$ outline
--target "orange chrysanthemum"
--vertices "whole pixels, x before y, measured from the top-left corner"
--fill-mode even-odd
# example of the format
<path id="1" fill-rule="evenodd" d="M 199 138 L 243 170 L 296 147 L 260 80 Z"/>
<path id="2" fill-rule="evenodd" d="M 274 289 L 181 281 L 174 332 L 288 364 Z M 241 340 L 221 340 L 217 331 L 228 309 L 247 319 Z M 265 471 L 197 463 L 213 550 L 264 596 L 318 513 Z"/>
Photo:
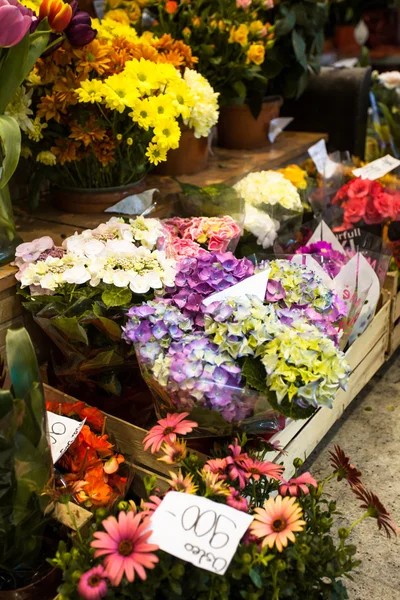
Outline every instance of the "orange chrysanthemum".
<path id="1" fill-rule="evenodd" d="M 116 147 L 116 143 L 113 139 L 108 137 L 102 142 L 93 146 L 93 151 L 96 157 L 102 165 L 103 167 L 107 167 L 109 164 L 113 163 L 115 159 L 114 156 Z"/>
<path id="2" fill-rule="evenodd" d="M 78 154 L 79 144 L 72 140 L 66 140 L 58 138 L 56 141 L 56 146 L 52 146 L 51 151 L 57 156 L 57 161 L 60 165 L 77 160 Z"/>
<path id="3" fill-rule="evenodd" d="M 112 49 L 106 40 L 102 40 L 94 39 L 91 43 L 81 48 L 77 48 L 73 50 L 74 57 L 78 59 L 75 67 L 77 71 L 83 73 L 87 76 L 93 71 L 96 71 L 100 76 L 112 69 L 111 60 Z"/>
<path id="4" fill-rule="evenodd" d="M 58 124 L 61 120 L 61 113 L 64 112 L 63 105 L 55 92 L 51 95 L 47 95 L 41 98 L 41 102 L 38 103 L 38 109 L 36 115 L 39 118 L 43 118 L 47 121 L 54 119 Z"/>
<path id="5" fill-rule="evenodd" d="M 89 119 L 84 125 L 80 125 L 76 120 L 72 122 L 70 128 L 71 132 L 69 137 L 77 141 L 81 141 L 84 145 L 86 147 L 93 143 L 98 143 L 103 141 L 106 135 L 105 130 L 100 127 L 96 124 L 96 118 L 93 114 Z"/>
<path id="6" fill-rule="evenodd" d="M 55 82 L 59 76 L 60 69 L 54 61 L 49 62 L 48 60 L 43 59 L 39 59 L 36 64 L 38 74 L 41 80 L 44 85 Z"/>
<path id="7" fill-rule="evenodd" d="M 100 436 L 91 431 L 91 429 L 86 425 L 84 425 L 81 430 L 79 435 L 82 439 L 88 446 L 96 451 L 100 457 L 105 457 L 111 455 L 113 446 L 108 440 L 108 436 L 104 435 Z"/>

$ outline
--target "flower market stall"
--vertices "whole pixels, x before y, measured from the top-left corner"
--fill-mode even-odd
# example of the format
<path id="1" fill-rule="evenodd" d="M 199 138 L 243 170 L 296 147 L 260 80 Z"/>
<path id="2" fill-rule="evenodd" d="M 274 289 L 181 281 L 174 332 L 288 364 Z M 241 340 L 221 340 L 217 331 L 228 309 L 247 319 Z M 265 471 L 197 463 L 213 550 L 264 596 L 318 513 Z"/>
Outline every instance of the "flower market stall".
<path id="1" fill-rule="evenodd" d="M 5 461 L 0 467 L 0 598 L 49 600 L 151 599 L 347 599 L 346 580 L 358 565 L 352 530 L 372 518 L 389 538 L 398 532 L 393 518 L 339 445 L 330 450 L 331 475 L 319 482 L 302 464 L 386 359 L 396 342 L 397 275 L 387 274 L 394 246 L 391 235 L 399 217 L 397 161 L 389 156 L 369 164 L 326 153 L 326 134 L 284 132 L 290 120 L 278 118 L 283 100 L 302 94 L 311 71 L 318 73 L 328 3 L 307 6 L 291 0 L 227 0 L 214 7 L 203 1 L 107 1 L 99 18 L 90 17 L 77 0 L 0 0 L 0 451 Z M 329 480 L 345 480 L 361 510 L 356 521 L 336 527 L 339 509 L 324 488 Z"/>

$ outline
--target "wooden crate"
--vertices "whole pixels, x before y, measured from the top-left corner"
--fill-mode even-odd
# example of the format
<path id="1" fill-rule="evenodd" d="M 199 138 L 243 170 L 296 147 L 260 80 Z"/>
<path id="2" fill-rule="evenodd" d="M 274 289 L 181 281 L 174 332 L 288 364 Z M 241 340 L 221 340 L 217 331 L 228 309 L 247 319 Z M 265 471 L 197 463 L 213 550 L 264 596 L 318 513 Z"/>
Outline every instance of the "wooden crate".
<path id="1" fill-rule="evenodd" d="M 0 354 L 4 354 L 6 333 L 9 328 L 22 326 L 23 324 L 22 308 L 19 296 L 17 296 L 16 289 L 16 283 L 15 274 L 17 270 L 16 268 L 9 265 L 0 266 Z"/>
<path id="2" fill-rule="evenodd" d="M 390 319 L 389 338 L 387 352 L 387 357 L 390 357 L 400 345 L 400 292 L 398 292 L 399 273 L 397 272 L 388 272 L 384 283 L 384 287 L 390 294 L 391 298 Z"/>
<path id="3" fill-rule="evenodd" d="M 279 441 L 282 451 L 276 453 L 272 460 L 279 463 L 283 463 L 285 467 L 285 474 L 288 478 L 294 472 L 293 463 L 294 458 L 306 459 L 335 423 L 342 415 L 351 402 L 385 362 L 389 336 L 389 325 L 391 313 L 391 297 L 387 291 L 383 289 L 380 308 L 366 330 L 352 345 L 346 353 L 346 358 L 352 370 L 348 383 L 346 391 L 339 390 L 335 399 L 332 409 L 322 408 L 306 421 L 290 421 L 282 432 L 277 433 L 271 441 Z"/>
<path id="4" fill-rule="evenodd" d="M 273 439 L 278 440 L 283 451 L 270 456 L 270 460 L 285 464 L 288 476 L 292 470 L 292 461 L 297 457 L 305 459 L 322 439 L 351 402 L 382 365 L 385 361 L 385 355 L 389 338 L 390 294 L 384 290 L 382 296 L 381 307 L 364 333 L 355 341 L 346 354 L 346 358 L 352 369 L 346 393 L 340 389 L 337 395 L 332 409 L 319 409 L 309 420 L 290 421 L 284 430 L 276 434 Z M 159 487 L 163 492 L 167 487 L 167 479 L 172 467 L 157 460 L 157 456 L 144 451 L 142 443 L 147 431 L 111 415 L 107 415 L 107 433 L 112 435 L 120 452 L 131 457 L 135 468 L 134 490 L 140 495 L 143 491 L 143 477 L 156 474 Z M 49 386 L 45 386 L 47 400 L 63 402 L 75 402 L 75 399 Z"/>

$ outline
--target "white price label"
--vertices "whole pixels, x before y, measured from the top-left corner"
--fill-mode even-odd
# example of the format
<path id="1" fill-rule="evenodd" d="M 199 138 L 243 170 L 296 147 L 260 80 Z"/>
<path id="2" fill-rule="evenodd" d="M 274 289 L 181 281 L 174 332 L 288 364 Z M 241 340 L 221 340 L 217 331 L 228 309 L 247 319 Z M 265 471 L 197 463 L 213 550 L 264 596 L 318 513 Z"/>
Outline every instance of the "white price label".
<path id="1" fill-rule="evenodd" d="M 386 155 L 386 156 L 376 160 L 360 168 L 354 170 L 353 173 L 356 177 L 361 177 L 362 179 L 366 179 L 375 180 L 381 178 L 394 169 L 400 166 L 400 160 L 395 158 L 390 155 Z"/>
<path id="2" fill-rule="evenodd" d="M 294 119 L 293 117 L 278 117 L 270 121 L 268 137 L 270 142 L 273 143 L 280 134 Z"/>
<path id="3" fill-rule="evenodd" d="M 325 164 L 328 160 L 328 154 L 325 140 L 322 139 L 308 149 L 308 153 L 314 162 L 318 172 L 323 175 L 324 173 Z"/>
<path id="4" fill-rule="evenodd" d="M 68 449 L 75 440 L 84 425 L 86 420 L 79 422 L 73 419 L 47 411 L 47 415 L 48 433 L 53 462 L 55 464 Z"/>
<path id="5" fill-rule="evenodd" d="M 268 280 L 270 271 L 270 267 L 234 285 L 219 292 L 214 293 L 203 300 L 203 304 L 207 306 L 214 302 L 223 300 L 228 298 L 241 297 L 248 295 L 256 296 L 262 301 L 264 301 L 266 293 Z"/>
<path id="6" fill-rule="evenodd" d="M 199 496 L 177 492 L 169 492 L 152 516 L 150 526 L 152 533 L 149 541 L 158 545 L 160 549 L 176 557 L 191 563 L 198 567 L 211 572 L 223 575 L 226 571 L 236 551 L 241 539 L 253 520 L 253 516 L 224 505 Z"/>

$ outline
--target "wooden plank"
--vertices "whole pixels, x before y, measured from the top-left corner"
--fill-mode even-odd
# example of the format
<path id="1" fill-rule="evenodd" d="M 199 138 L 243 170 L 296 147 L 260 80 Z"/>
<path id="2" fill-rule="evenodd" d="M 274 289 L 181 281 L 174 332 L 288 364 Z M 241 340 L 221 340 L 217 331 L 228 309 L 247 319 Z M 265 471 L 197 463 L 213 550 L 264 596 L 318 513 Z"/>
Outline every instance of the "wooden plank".
<path id="1" fill-rule="evenodd" d="M 75 231 L 83 229 L 85 227 L 71 226 L 61 223 L 53 222 L 22 214 L 16 214 L 15 217 L 16 227 L 19 234 L 25 243 L 40 237 L 48 235 L 52 237 L 56 245 L 61 245 L 63 240 L 67 237 L 74 235 Z M 103 215 L 101 220 L 105 220 Z"/>
<path id="2" fill-rule="evenodd" d="M 134 477 L 131 488 L 140 498 L 144 498 L 146 496 L 146 492 L 144 484 L 144 477 L 151 477 L 155 475 L 154 471 L 145 468 L 135 463 L 133 466 L 134 470 Z M 157 480 L 157 486 L 163 494 L 169 489 L 168 479 L 166 477 L 156 474 Z M 172 466 L 170 466 L 170 471 L 174 470 Z"/>
<path id="3" fill-rule="evenodd" d="M 22 315 L 22 308 L 20 300 L 20 297 L 16 295 L 16 288 L 8 288 L 0 292 L 0 324 L 12 320 L 18 316 Z"/>
<path id="4" fill-rule="evenodd" d="M 310 146 L 322 138 L 327 139 L 327 135 L 323 133 L 297 132 L 283 132 L 274 143 L 257 150 L 248 151 L 244 150 L 230 150 L 217 147 L 213 147 L 208 168 L 200 173 L 194 175 L 178 177 L 181 181 L 195 185 L 204 186 L 220 182 L 226 182 L 240 175 L 244 175 L 250 171 L 279 168 L 303 156 Z M 79 229 L 94 228 L 110 216 L 104 213 L 94 214 L 82 214 L 66 213 L 46 204 L 35 213 L 35 222 L 34 227 L 41 231 L 40 235 L 57 235 L 62 234 L 71 235 L 67 227 L 72 227 L 74 231 Z M 169 177 L 151 174 L 146 178 L 147 189 L 158 188 L 163 196 L 174 194 L 180 191 L 179 184 Z M 21 227 L 20 233 L 25 241 L 39 236 L 33 234 L 27 223 L 19 223 Z M 53 223 L 62 227 L 50 228 L 48 223 Z"/>
<path id="5" fill-rule="evenodd" d="M 3 292 L 5 290 L 14 289 L 15 294 L 16 281 L 15 276 L 16 271 L 17 273 L 17 268 L 12 266 L 8 264 L 0 267 L 0 292 Z"/>
<path id="6" fill-rule="evenodd" d="M 300 430 L 296 434 L 288 445 L 284 448 L 284 452 L 280 453 L 274 458 L 274 462 L 283 463 L 285 467 L 285 476 L 289 477 L 294 473 L 293 460 L 298 457 L 305 460 L 335 423 L 342 415 L 350 403 L 375 374 L 384 363 L 387 344 L 388 333 L 385 333 L 371 351 L 358 366 L 350 378 L 347 391 L 340 390 L 335 399 L 332 409 L 323 408 L 319 409 L 315 415 L 308 420 Z"/>
<path id="7" fill-rule="evenodd" d="M 398 286 L 398 271 L 389 271 L 386 275 L 385 280 L 383 286 L 383 288 L 390 292 L 393 297 L 397 294 Z"/>

